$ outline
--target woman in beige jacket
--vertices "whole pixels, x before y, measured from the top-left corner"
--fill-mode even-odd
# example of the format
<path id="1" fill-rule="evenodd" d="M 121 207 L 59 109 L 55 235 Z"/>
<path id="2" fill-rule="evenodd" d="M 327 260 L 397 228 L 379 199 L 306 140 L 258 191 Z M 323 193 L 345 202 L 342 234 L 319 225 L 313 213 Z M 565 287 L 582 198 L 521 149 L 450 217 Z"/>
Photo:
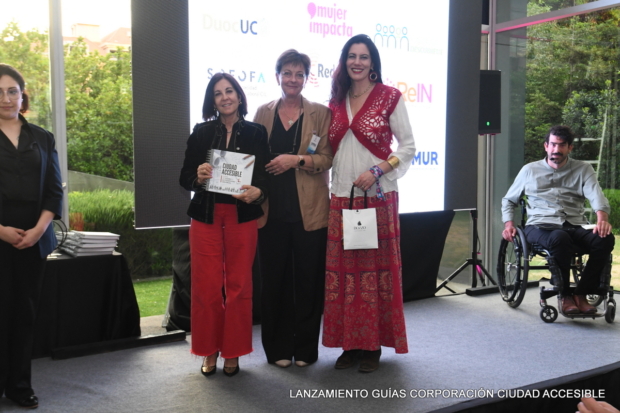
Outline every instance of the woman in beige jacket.
<path id="1" fill-rule="evenodd" d="M 259 222 L 259 250 L 262 281 L 261 310 L 262 341 L 268 362 L 281 367 L 289 367 L 294 359 L 296 366 L 303 367 L 315 362 L 318 357 L 319 334 L 323 303 L 327 230 L 329 209 L 328 172 L 332 164 L 332 151 L 327 137 L 331 114 L 326 106 L 306 100 L 301 94 L 309 75 L 310 61 L 308 56 L 291 49 L 284 52 L 278 59 L 276 65 L 276 78 L 282 90 L 281 98 L 259 107 L 254 121 L 267 127 L 271 160 L 266 166 L 270 176 L 268 201 L 263 204 L 265 215 Z"/>

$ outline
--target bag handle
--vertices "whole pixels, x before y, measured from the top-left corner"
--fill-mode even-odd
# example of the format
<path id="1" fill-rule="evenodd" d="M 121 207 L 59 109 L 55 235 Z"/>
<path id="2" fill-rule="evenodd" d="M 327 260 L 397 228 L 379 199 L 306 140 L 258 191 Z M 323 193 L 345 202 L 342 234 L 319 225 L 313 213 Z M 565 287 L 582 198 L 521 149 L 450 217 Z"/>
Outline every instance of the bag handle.
<path id="1" fill-rule="evenodd" d="M 352 210 L 354 195 L 355 185 L 352 185 L 352 187 L 350 195 L 350 199 L 349 210 Z M 364 191 L 364 209 L 366 209 L 368 208 L 367 203 L 367 193 L 368 192 Z"/>

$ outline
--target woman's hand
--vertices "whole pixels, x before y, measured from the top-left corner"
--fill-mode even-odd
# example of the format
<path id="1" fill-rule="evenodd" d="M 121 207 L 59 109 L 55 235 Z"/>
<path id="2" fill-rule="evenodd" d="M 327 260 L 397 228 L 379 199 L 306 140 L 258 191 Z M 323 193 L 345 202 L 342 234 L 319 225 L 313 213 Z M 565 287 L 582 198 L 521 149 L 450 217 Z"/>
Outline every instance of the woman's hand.
<path id="1" fill-rule="evenodd" d="M 44 233 L 46 228 L 42 228 L 38 225 L 33 228 L 25 231 L 24 230 L 24 235 L 22 239 L 19 243 L 13 246 L 18 249 L 23 249 L 31 247 L 36 244 Z"/>
<path id="2" fill-rule="evenodd" d="M 197 169 L 197 177 L 196 182 L 200 185 L 204 184 L 205 180 L 213 178 L 212 177 L 213 166 L 208 163 L 204 163 L 200 165 L 199 165 Z"/>
<path id="3" fill-rule="evenodd" d="M 279 155 L 266 165 L 267 172 L 272 174 L 277 175 L 281 174 L 292 168 L 296 168 L 299 160 L 299 156 L 295 155 Z"/>
<path id="4" fill-rule="evenodd" d="M 5 242 L 14 246 L 18 245 L 23 239 L 25 234 L 24 230 L 8 226 L 0 226 L 0 240 Z"/>
<path id="5" fill-rule="evenodd" d="M 366 191 L 371 188 L 373 184 L 375 184 L 376 180 L 374 176 L 370 171 L 366 171 L 359 176 L 356 181 L 353 182 L 353 185 L 360 189 L 364 191 Z"/>
<path id="6" fill-rule="evenodd" d="M 244 185 L 240 188 L 246 190 L 242 193 L 235 195 L 231 195 L 235 198 L 243 202 L 249 204 L 257 200 L 261 196 L 262 192 L 259 188 L 252 186 L 248 185 Z"/>

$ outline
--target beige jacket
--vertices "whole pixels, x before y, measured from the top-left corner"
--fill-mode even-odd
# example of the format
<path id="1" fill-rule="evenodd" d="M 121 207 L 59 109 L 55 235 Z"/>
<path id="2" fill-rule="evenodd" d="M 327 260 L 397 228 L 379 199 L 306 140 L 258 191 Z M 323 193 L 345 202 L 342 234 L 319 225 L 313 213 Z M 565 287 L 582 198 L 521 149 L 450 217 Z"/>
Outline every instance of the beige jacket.
<path id="1" fill-rule="evenodd" d="M 328 171 L 332 165 L 333 156 L 331 146 L 328 139 L 328 133 L 331 117 L 331 110 L 322 104 L 311 102 L 302 97 L 304 112 L 300 147 L 298 153 L 304 156 L 315 132 L 321 139 L 317 147 L 315 154 L 311 155 L 314 165 L 314 171 L 296 170 L 296 181 L 302 218 L 306 232 L 327 227 L 329 211 L 329 175 Z M 270 138 L 277 106 L 280 100 L 279 99 L 263 105 L 259 108 L 254 118 L 254 122 L 264 125 Z M 268 217 L 268 200 L 262 204 L 265 215 L 258 220 L 259 229 L 266 224 Z"/>

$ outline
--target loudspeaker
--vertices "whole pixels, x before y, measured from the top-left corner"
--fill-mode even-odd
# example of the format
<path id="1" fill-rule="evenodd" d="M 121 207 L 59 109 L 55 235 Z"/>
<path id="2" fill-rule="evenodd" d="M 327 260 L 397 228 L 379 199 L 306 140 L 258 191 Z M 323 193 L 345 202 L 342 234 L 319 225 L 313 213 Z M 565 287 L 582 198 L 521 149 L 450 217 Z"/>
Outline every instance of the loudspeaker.
<path id="1" fill-rule="evenodd" d="M 480 70 L 480 77 L 479 113 L 478 128 L 480 135 L 501 133 L 501 71 L 495 70 Z"/>

